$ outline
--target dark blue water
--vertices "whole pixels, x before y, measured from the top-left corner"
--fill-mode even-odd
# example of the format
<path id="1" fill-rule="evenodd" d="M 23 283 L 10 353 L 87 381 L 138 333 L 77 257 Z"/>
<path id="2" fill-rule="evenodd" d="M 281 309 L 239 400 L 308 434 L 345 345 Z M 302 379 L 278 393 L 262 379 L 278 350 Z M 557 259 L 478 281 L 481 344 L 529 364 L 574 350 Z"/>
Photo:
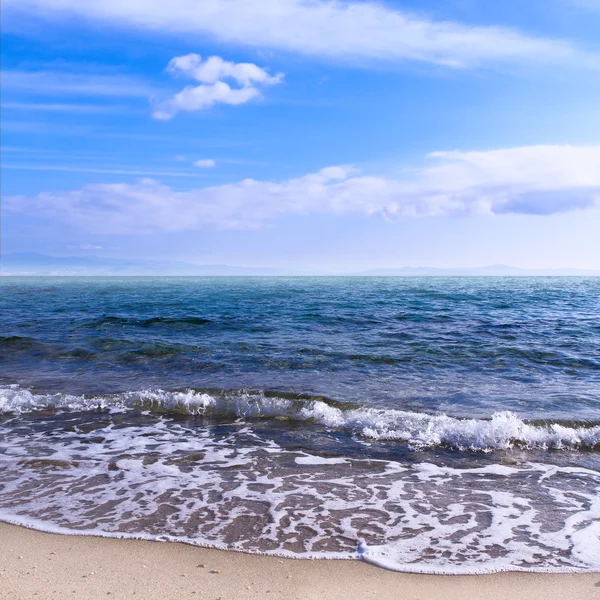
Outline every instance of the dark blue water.
<path id="1" fill-rule="evenodd" d="M 458 416 L 489 415 L 495 410 L 509 409 L 531 418 L 600 420 L 600 279 L 512 278 L 263 278 L 91 279 L 36 279 L 3 281 L 1 304 L 1 369 L 6 380 L 39 386 L 45 391 L 92 393 L 146 389 L 155 385 L 165 389 L 195 388 L 266 389 L 315 394 L 362 405 L 444 412 Z"/>
<path id="2" fill-rule="evenodd" d="M 304 556 L 356 556 L 405 570 L 477 572 L 502 568 L 547 570 L 600 568 L 600 374 L 600 278 L 5 278 L 0 281 L 0 463 L 4 469 L 4 483 L 0 482 L 0 509 L 4 519 L 68 531 L 90 528 L 99 533 L 182 539 L 199 544 Z M 22 471 L 25 464 L 44 483 L 42 494 L 33 494 Z M 96 495 L 83 494 L 82 481 L 95 482 Z M 213 489 L 214 499 L 183 491 Z M 177 516 L 159 517 L 168 504 Z M 62 511 L 66 499 L 81 510 Z M 445 514 L 450 501 L 463 509 Z M 449 532 L 446 520 L 456 518 L 456 527 Z M 125 491 L 114 505 L 118 486 Z M 428 508 L 417 507 L 430 497 Z"/>

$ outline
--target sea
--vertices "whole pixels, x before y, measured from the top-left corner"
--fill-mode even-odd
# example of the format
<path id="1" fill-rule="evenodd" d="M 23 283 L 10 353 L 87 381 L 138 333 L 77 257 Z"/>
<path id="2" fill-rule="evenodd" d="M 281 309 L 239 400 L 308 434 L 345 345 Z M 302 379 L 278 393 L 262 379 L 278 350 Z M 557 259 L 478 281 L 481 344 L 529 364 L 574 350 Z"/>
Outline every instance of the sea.
<path id="1" fill-rule="evenodd" d="M 425 573 L 482 573 L 507 570 L 547 572 L 600 571 L 600 278 L 393 277 L 7 278 L 0 279 L 0 521 L 60 533 L 148 539 L 295 558 L 363 560 L 392 570 Z"/>

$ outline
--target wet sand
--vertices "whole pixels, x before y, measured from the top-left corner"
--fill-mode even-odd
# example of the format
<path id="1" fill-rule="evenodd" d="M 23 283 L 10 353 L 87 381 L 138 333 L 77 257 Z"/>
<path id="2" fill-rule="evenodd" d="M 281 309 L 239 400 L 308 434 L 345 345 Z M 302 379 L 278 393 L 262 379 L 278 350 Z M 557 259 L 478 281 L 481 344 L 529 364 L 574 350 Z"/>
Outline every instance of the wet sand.
<path id="1" fill-rule="evenodd" d="M 520 599 L 533 600 L 600 600 L 600 574 L 550 574 L 504 573 L 485 575 L 459 576 L 418 575 L 387 571 L 359 561 L 295 560 L 200 548 L 182 544 L 49 534 L 0 523 L 0 596 L 1 600 L 62 599 L 120 599 L 139 598 L 145 600 L 197 599 L 224 600 L 266 599 L 281 600 L 348 600 L 370 598 L 385 600 L 488 600 Z"/>

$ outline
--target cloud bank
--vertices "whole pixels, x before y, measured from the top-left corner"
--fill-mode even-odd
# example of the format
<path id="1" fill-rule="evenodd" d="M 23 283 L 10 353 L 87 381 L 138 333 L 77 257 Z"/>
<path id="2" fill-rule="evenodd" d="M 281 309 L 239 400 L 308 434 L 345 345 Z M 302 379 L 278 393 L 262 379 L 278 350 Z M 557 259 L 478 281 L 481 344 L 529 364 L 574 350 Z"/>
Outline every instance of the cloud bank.
<path id="1" fill-rule="evenodd" d="M 509 28 L 489 26 L 473 26 L 450 21 L 436 21 L 377 2 L 333 0 L 263 0 L 252 2 L 245 0 L 148 0 L 104 0 L 100 2 L 83 2 L 79 0 L 4 0 L 4 8 L 50 18 L 77 16 L 95 21 L 174 34 L 207 35 L 221 42 L 265 48 L 354 63 L 420 61 L 455 67 L 475 67 L 501 62 L 521 63 L 525 61 L 555 65 L 557 61 L 575 60 L 579 63 L 588 58 L 569 42 L 527 35 Z"/>
<path id="2" fill-rule="evenodd" d="M 600 147 L 550 146 L 531 146 L 480 152 L 435 152 L 427 156 L 435 165 L 409 171 L 400 179 L 366 176 L 347 166 L 334 166 L 300 177 L 277 182 L 248 179 L 232 184 L 177 191 L 150 178 L 131 185 L 127 183 L 91 185 L 72 191 L 40 194 L 32 197 L 15 196 L 5 199 L 4 208 L 7 212 L 34 215 L 66 223 L 81 230 L 96 233 L 144 233 L 201 229 L 205 227 L 232 228 L 254 228 L 283 215 L 332 214 L 381 215 L 388 218 L 406 218 L 463 215 L 487 215 L 517 213 L 544 215 L 600 206 Z"/>

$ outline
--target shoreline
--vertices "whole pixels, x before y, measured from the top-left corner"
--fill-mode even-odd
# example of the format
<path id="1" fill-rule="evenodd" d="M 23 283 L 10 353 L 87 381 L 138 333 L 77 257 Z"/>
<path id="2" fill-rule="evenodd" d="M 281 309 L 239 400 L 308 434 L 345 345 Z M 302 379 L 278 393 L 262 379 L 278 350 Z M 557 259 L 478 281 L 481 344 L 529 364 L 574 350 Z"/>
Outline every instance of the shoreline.
<path id="1" fill-rule="evenodd" d="M 358 560 L 300 560 L 205 548 L 179 543 L 48 533 L 0 522 L 0 600 L 28 600 L 34 598 L 57 600 L 68 598 L 95 600 L 100 598 L 123 599 L 135 597 L 145 600 L 167 600 L 183 598 L 234 600 L 265 598 L 276 600 L 349 600 L 363 598 L 415 600 L 462 600 L 469 598 L 484 600 L 523 598 L 530 600 L 600 600 L 600 573 L 545 573 L 507 572 L 478 575 L 431 575 L 389 571 Z"/>

